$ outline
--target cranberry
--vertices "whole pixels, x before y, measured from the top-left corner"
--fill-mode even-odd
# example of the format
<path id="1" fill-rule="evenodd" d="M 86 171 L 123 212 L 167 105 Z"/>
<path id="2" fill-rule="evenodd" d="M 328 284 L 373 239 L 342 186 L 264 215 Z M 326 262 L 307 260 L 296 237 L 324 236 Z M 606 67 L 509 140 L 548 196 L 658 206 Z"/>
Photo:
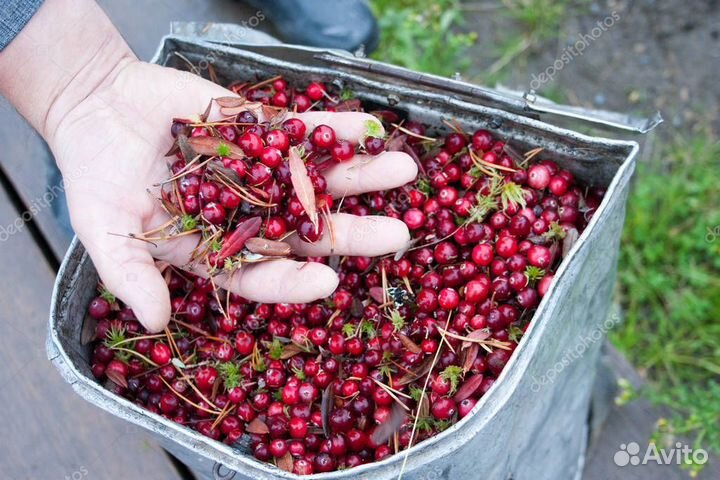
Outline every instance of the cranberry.
<path id="1" fill-rule="evenodd" d="M 95 297 L 91 302 L 88 308 L 88 312 L 90 316 L 96 319 L 101 319 L 107 317 L 110 313 L 111 309 L 110 305 L 108 301 L 101 297 Z"/>
<path id="2" fill-rule="evenodd" d="M 238 140 L 238 144 L 245 154 L 250 157 L 259 157 L 262 153 L 264 146 L 261 137 L 255 134 L 251 133 L 244 133 Z"/>
<path id="3" fill-rule="evenodd" d="M 337 162 L 344 162 L 351 159 L 354 155 L 354 149 L 352 145 L 348 141 L 344 140 L 340 140 L 331 147 L 331 155 L 333 159 Z"/>
<path id="4" fill-rule="evenodd" d="M 336 136 L 334 130 L 330 127 L 326 125 L 319 125 L 313 130 L 311 134 L 310 139 L 313 144 L 319 148 L 324 149 L 328 149 L 333 146 L 336 142 Z"/>

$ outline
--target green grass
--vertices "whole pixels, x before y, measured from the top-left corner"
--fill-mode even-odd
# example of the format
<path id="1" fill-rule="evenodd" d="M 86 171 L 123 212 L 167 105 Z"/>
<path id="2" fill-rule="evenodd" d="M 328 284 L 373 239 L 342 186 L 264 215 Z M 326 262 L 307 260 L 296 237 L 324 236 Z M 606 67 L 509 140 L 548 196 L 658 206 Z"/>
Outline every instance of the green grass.
<path id="1" fill-rule="evenodd" d="M 459 33 L 455 30 L 462 25 L 462 15 L 458 0 L 439 0 L 431 2 L 419 0 L 371 0 L 371 6 L 379 22 L 381 37 L 379 48 L 371 56 L 376 59 L 424 72 L 432 73 L 443 76 L 450 76 L 457 72 L 463 72 L 469 67 L 471 59 L 467 54 L 468 49 L 475 41 L 476 36 L 475 32 Z"/>
<path id="2" fill-rule="evenodd" d="M 660 157 L 638 168 L 636 184 L 630 196 L 619 265 L 618 282 L 626 322 L 612 335 L 612 340 L 649 379 L 648 387 L 642 393 L 656 404 L 670 407 L 674 414 L 662 425 L 658 435 L 673 434 L 691 438 L 696 445 L 720 452 L 720 315 L 720 190 L 717 183 L 720 160 L 720 145 L 705 138 L 691 140 L 678 140 L 663 148 Z"/>

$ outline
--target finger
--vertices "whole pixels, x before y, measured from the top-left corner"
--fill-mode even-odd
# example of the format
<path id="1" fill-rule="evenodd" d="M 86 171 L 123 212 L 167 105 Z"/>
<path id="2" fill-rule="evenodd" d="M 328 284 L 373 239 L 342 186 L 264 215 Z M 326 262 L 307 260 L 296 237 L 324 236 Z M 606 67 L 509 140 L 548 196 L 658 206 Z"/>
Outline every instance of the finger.
<path id="1" fill-rule="evenodd" d="M 339 280 L 335 272 L 328 266 L 315 262 L 300 262 L 283 259 L 249 265 L 245 265 L 232 274 L 222 274 L 212 278 L 217 286 L 227 289 L 249 300 L 264 303 L 305 303 L 326 297 L 332 294 L 337 287 Z M 199 272 L 196 268 L 193 272 L 206 277 L 207 271 L 202 268 Z"/>
<path id="2" fill-rule="evenodd" d="M 94 215 L 91 222 L 87 215 L 91 212 L 81 212 L 86 215 L 81 226 L 74 225 L 78 236 L 90 255 L 101 279 L 107 289 L 124 302 L 131 308 L 140 322 L 151 332 L 158 332 L 166 326 L 170 317 L 170 305 L 169 292 L 165 282 L 145 244 L 140 241 L 108 234 L 110 232 L 140 232 L 141 228 L 139 221 L 124 215 L 112 215 L 112 226 L 107 223 L 108 214 L 100 212 L 101 216 Z M 91 224 L 92 228 L 84 227 Z"/>
<path id="3" fill-rule="evenodd" d="M 385 152 L 376 156 L 364 155 L 357 155 L 347 162 L 340 163 L 330 168 L 323 173 L 328 185 L 328 191 L 335 197 L 339 197 L 394 188 L 407 184 L 416 178 L 418 171 L 417 164 L 410 156 L 402 152 Z"/>
<path id="4" fill-rule="evenodd" d="M 395 252 L 406 247 L 411 238 L 406 224 L 400 220 L 382 216 L 365 216 L 361 217 L 342 213 L 332 214 L 332 219 L 334 231 L 334 245 L 330 233 L 329 226 L 325 223 L 323 237 L 313 244 L 302 241 L 295 233 L 284 240 L 291 245 L 294 253 L 303 256 L 350 255 L 355 256 L 377 256 Z"/>
<path id="5" fill-rule="evenodd" d="M 314 111 L 302 113 L 295 115 L 306 124 L 307 132 L 310 132 L 319 125 L 327 125 L 333 128 L 338 139 L 347 140 L 354 144 L 359 143 L 367 134 L 369 128 L 368 121 L 376 125 L 372 127 L 377 136 L 384 137 L 384 128 L 378 119 L 374 116 L 370 114 L 362 112 L 336 112 Z"/>

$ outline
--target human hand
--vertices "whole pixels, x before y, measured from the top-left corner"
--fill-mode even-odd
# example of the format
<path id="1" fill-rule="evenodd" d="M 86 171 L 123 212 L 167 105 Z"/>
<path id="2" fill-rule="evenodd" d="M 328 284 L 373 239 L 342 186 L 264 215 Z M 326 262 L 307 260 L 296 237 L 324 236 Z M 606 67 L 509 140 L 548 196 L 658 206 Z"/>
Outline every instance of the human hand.
<path id="1" fill-rule="evenodd" d="M 169 218 L 158 202 L 159 187 L 153 187 L 168 177 L 166 153 L 172 142 L 169 132 L 170 119 L 204 111 L 210 98 L 231 95 L 229 91 L 195 76 L 133 60 L 125 60 L 114 76 L 95 90 L 63 118 L 54 133 L 51 146 L 63 174 L 69 178 L 76 172 L 82 172 L 76 179 L 67 183 L 67 199 L 74 229 L 89 253 L 106 287 L 132 307 L 139 320 L 151 330 L 162 329 L 170 317 L 170 301 L 166 284 L 152 258 L 165 260 L 179 267 L 186 267 L 200 236 L 188 236 L 152 244 L 114 234 L 141 233 L 165 224 Z M 336 288 L 338 280 L 334 270 L 322 264 L 282 259 L 243 267 L 229 278 L 222 275 L 215 277 L 216 284 L 254 301 L 301 303 L 328 296 Z M 397 187 L 414 179 L 417 171 L 414 161 L 402 152 L 387 152 L 376 157 L 362 156 L 333 167 L 325 173 L 330 192 L 337 197 Z M 333 219 L 335 231 L 334 254 L 376 256 L 399 250 L 409 241 L 409 234 L 404 222 L 386 217 L 334 214 Z M 308 125 L 308 133 L 317 124 L 329 124 L 339 137 L 357 143 L 364 133 L 367 120 L 376 121 L 370 114 L 309 112 L 297 115 Z M 329 235 L 314 244 L 306 244 L 296 237 L 288 239 L 297 253 L 316 256 L 330 254 Z M 202 266 L 194 266 L 194 273 L 208 274 Z"/>

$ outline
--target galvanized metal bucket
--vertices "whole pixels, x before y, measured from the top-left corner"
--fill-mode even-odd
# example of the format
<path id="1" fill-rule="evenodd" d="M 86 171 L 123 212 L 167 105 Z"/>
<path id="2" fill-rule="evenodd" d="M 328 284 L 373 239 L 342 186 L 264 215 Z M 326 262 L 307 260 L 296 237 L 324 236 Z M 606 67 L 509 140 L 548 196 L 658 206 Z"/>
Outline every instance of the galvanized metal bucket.
<path id="1" fill-rule="evenodd" d="M 200 68 L 210 62 L 221 81 L 281 75 L 303 84 L 313 80 L 332 81 L 350 87 L 360 99 L 405 110 L 413 118 L 437 126 L 444 119 L 454 119 L 467 130 L 486 127 L 521 151 L 539 146 L 584 183 L 607 187 L 607 195 L 590 223 L 561 265 L 549 294 L 544 297 L 527 332 L 498 381 L 478 403 L 473 413 L 446 431 L 409 449 L 403 475 L 406 480 L 466 479 L 562 480 L 580 478 L 587 441 L 590 400 L 601 341 L 614 320 L 608 318 L 627 194 L 639 147 L 636 142 L 590 137 L 539 120 L 546 115 L 530 104 L 529 99 L 365 60 L 345 53 L 279 45 L 234 45 L 174 35 L 164 38 L 154 62 L 182 68 L 188 60 Z M 91 351 L 80 343 L 82 322 L 97 281 L 97 273 L 82 245 L 75 239 L 62 264 L 53 293 L 47 348 L 49 358 L 82 398 L 151 432 L 161 444 L 204 478 L 227 478 L 261 480 L 299 477 L 254 459 L 251 454 L 209 439 L 188 428 L 173 423 L 105 390 L 92 376 L 88 363 Z M 399 477 L 406 456 L 405 452 L 371 464 L 347 470 L 311 476 L 325 480 L 354 479 L 387 480 Z M 548 115 L 568 115 L 639 133 L 651 128 L 657 121 L 639 121 L 597 112 L 571 111 L 554 105 Z"/>

